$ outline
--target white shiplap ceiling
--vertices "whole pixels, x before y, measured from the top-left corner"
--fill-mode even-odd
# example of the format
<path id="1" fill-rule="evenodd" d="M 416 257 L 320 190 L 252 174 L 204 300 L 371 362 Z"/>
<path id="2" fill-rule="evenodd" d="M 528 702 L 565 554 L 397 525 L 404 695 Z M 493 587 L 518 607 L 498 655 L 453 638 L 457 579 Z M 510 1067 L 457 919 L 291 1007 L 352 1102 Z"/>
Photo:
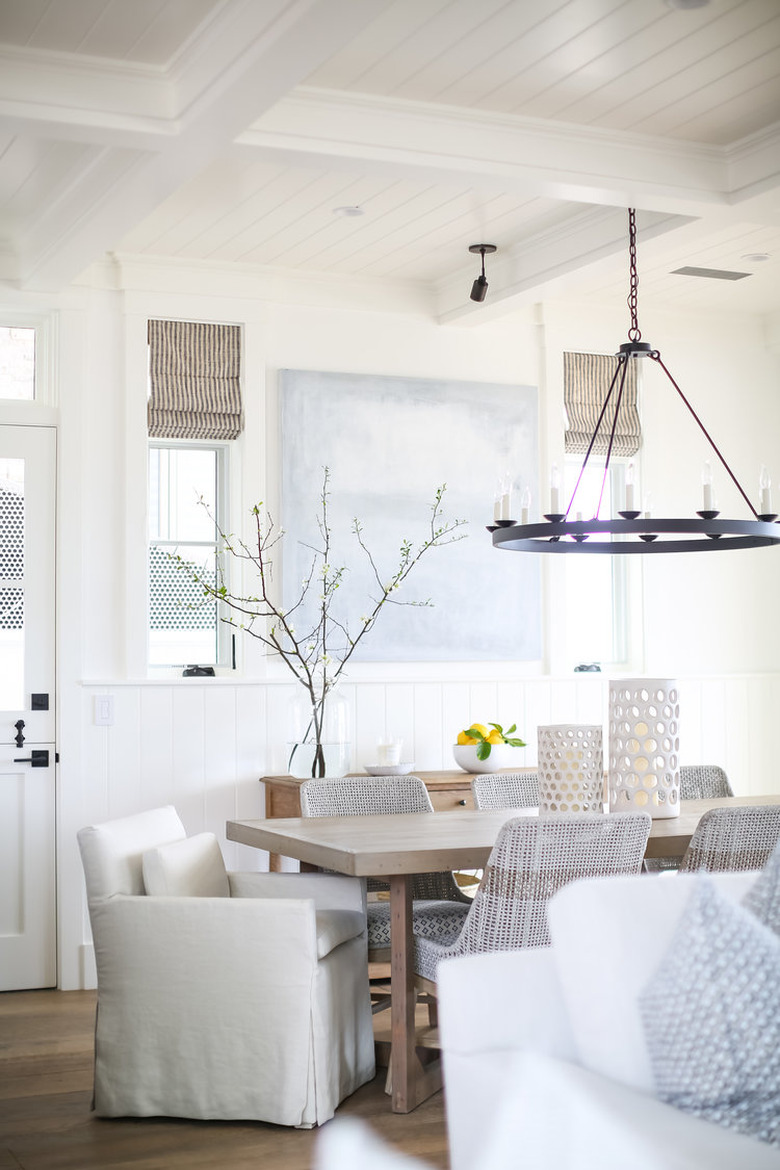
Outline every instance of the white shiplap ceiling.
<path id="1" fill-rule="evenodd" d="M 385 283 L 425 290 L 440 320 L 496 311 L 548 294 L 625 297 L 626 206 L 639 208 L 643 289 L 670 304 L 739 313 L 780 312 L 780 0 L 714 0 L 699 10 L 677 11 L 661 0 L 324 0 L 0 0 L 0 280 L 23 288 L 58 288 L 105 254 L 217 265 L 292 277 Z M 490 289 L 485 306 L 474 306 L 467 297 L 476 266 L 467 246 L 484 240 L 500 248 L 488 262 Z M 735 283 L 670 275 L 681 266 L 746 270 L 750 276 Z M 360 217 L 333 214 L 343 206 L 360 207 Z"/>

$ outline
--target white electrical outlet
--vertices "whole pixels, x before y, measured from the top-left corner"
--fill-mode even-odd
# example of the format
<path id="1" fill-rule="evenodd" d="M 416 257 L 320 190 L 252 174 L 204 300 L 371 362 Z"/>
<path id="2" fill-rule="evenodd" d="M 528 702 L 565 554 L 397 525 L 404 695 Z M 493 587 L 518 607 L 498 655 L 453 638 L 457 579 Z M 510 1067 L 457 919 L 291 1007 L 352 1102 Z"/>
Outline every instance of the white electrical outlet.
<path id="1" fill-rule="evenodd" d="M 96 726 L 110 726 L 114 725 L 114 697 L 111 695 L 99 695 L 94 697 L 94 716 L 93 721 Z"/>

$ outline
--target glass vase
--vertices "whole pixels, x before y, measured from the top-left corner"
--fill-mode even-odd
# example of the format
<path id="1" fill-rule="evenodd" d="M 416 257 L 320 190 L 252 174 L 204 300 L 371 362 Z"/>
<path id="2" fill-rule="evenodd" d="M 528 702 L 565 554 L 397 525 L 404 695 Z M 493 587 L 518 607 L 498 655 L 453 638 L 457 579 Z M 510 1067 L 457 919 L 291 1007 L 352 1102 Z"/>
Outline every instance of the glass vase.
<path id="1" fill-rule="evenodd" d="M 349 771 L 351 757 L 350 712 L 349 704 L 336 687 L 328 692 L 321 708 L 314 705 L 308 692 L 302 686 L 290 705 L 287 743 L 288 773 L 297 778 L 342 776 Z"/>

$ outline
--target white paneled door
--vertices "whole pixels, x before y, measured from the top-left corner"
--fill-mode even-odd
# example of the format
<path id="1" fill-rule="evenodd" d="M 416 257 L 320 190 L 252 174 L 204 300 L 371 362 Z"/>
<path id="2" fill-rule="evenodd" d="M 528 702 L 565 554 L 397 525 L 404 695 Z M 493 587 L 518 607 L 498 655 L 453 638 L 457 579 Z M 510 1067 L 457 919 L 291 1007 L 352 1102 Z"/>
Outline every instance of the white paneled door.
<path id="1" fill-rule="evenodd" d="M 55 496 L 56 436 L 52 427 L 0 426 L 0 991 L 56 985 L 55 824 L 55 605 Z"/>

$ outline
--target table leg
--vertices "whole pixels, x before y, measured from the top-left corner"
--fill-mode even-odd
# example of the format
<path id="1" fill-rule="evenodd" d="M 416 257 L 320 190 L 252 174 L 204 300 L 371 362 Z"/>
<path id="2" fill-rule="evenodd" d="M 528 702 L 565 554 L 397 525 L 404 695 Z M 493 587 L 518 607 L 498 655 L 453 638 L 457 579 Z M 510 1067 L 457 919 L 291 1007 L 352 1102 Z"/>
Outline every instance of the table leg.
<path id="1" fill-rule="evenodd" d="M 415 1032 L 416 992 L 414 982 L 414 964 L 411 883 L 410 875 L 390 876 L 391 944 L 391 1057 L 392 1108 L 395 1113 L 408 1113 L 433 1093 L 441 1088 L 441 1062 L 437 1060 L 424 1069 L 417 1055 Z"/>

